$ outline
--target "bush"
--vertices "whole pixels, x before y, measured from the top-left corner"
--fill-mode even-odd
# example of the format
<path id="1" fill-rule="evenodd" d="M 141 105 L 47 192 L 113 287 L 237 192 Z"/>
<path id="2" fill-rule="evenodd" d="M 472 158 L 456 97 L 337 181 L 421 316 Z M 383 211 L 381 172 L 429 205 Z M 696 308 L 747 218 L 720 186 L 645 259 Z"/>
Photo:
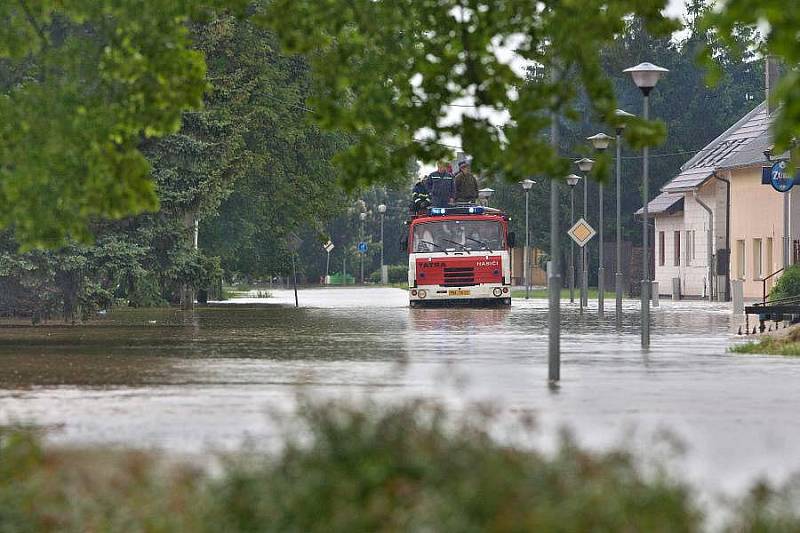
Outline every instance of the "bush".
<path id="1" fill-rule="evenodd" d="M 800 265 L 793 265 L 785 270 L 771 290 L 769 294 L 769 300 L 775 300 L 790 297 L 800 296 Z"/>
<path id="2" fill-rule="evenodd" d="M 154 456 L 128 452 L 46 452 L 29 433 L 0 435 L 0 531 L 273 531 L 277 532 L 426 531 L 699 531 L 702 520 L 689 488 L 662 475 L 643 476 L 632 456 L 623 450 L 597 454 L 583 450 L 566 436 L 553 455 L 497 443 L 489 434 L 490 419 L 480 413 L 468 412 L 469 420 L 455 421 L 440 408 L 417 402 L 388 410 L 309 406 L 300 409 L 305 430 L 287 439 L 282 451 L 275 457 L 252 451 L 222 464 L 222 470 L 213 477 L 179 465 L 167 467 Z"/>
<path id="3" fill-rule="evenodd" d="M 402 264 L 400 265 L 388 265 L 388 279 L 389 283 L 398 283 L 407 282 L 408 278 L 408 264 Z M 370 281 L 374 283 L 380 283 L 381 277 L 380 268 L 370 274 Z"/>

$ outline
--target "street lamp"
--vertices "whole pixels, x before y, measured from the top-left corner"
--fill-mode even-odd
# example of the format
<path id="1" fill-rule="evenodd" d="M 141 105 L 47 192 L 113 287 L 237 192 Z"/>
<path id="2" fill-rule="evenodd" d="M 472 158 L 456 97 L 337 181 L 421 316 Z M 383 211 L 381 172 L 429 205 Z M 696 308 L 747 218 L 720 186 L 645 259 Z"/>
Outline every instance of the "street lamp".
<path id="1" fill-rule="evenodd" d="M 601 181 L 598 188 L 599 198 L 599 215 L 598 219 L 599 233 L 599 249 L 598 272 L 598 313 L 600 317 L 604 317 L 604 233 L 604 186 Z M 608 147 L 613 138 L 601 132 L 587 138 L 591 143 L 597 152 L 603 153 Z"/>
<path id="2" fill-rule="evenodd" d="M 359 214 L 361 223 L 360 228 L 360 238 L 359 243 L 364 242 L 364 223 L 367 217 L 367 213 L 363 211 Z M 362 286 L 364 283 L 364 257 L 365 253 L 359 250 L 360 254 L 360 276 Z"/>
<path id="3" fill-rule="evenodd" d="M 616 262 L 615 285 L 616 307 L 616 319 L 617 327 L 621 327 L 622 309 L 623 281 L 623 276 L 621 267 L 622 255 L 621 213 L 621 137 L 626 124 L 625 121 L 630 118 L 634 117 L 634 115 L 618 108 L 615 112 L 616 122 L 615 126 L 616 142 L 616 235 Z"/>
<path id="4" fill-rule="evenodd" d="M 571 226 L 575 224 L 574 215 L 574 187 L 579 183 L 582 178 L 575 174 L 571 174 L 565 179 L 570 189 L 570 222 Z M 574 259 L 574 251 L 575 243 L 572 241 L 570 248 L 570 263 L 569 267 L 570 271 L 569 285 L 570 293 L 570 302 L 574 303 L 575 272 Z"/>
<path id="5" fill-rule="evenodd" d="M 524 280 L 526 288 L 526 294 L 525 298 L 529 300 L 530 286 L 530 269 L 529 264 L 530 258 L 529 227 L 529 191 L 536 182 L 530 179 L 521 180 L 521 184 L 525 192 L 525 244 L 523 268 L 524 268 Z"/>
<path id="6" fill-rule="evenodd" d="M 649 168 L 649 147 L 644 145 L 643 152 L 642 196 L 643 202 L 642 228 L 643 232 L 643 252 L 642 256 L 643 264 L 643 278 L 641 282 L 641 342 L 643 347 L 648 347 L 650 339 L 649 324 L 650 279 L 649 266 L 648 234 Z M 634 82 L 643 94 L 643 120 L 649 120 L 649 94 L 661 77 L 670 71 L 647 62 L 643 62 L 636 66 L 623 70 L 630 73 Z"/>
<path id="7" fill-rule="evenodd" d="M 581 252 L 582 263 L 581 268 L 581 283 L 580 310 L 583 311 L 583 307 L 588 305 L 588 243 L 582 247 Z M 594 163 L 593 159 L 583 158 L 575 162 L 580 171 L 584 173 L 583 202 L 583 217 L 588 223 L 588 174 L 592 168 Z"/>
<path id="8" fill-rule="evenodd" d="M 483 206 L 488 206 L 488 201 L 491 196 L 495 192 L 494 189 L 488 188 L 483 188 L 478 191 L 478 196 L 480 201 Z"/>
<path id="9" fill-rule="evenodd" d="M 388 283 L 388 270 L 384 264 L 384 221 L 385 213 L 387 208 L 385 204 L 379 204 L 378 207 L 378 211 L 380 214 L 380 257 L 381 279 L 381 283 L 385 285 Z"/>

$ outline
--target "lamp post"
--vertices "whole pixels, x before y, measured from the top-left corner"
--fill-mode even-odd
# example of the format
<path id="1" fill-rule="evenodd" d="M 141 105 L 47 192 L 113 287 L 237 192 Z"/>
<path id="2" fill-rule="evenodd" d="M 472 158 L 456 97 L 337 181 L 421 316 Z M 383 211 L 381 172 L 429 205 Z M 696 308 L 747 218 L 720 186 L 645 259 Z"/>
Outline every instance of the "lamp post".
<path id="1" fill-rule="evenodd" d="M 521 181 L 521 184 L 525 192 L 525 245 L 523 266 L 524 270 L 524 280 L 526 288 L 526 294 L 525 298 L 529 300 L 530 288 L 530 265 L 529 267 L 530 255 L 529 228 L 529 191 L 536 182 L 534 180 L 526 179 Z"/>
<path id="2" fill-rule="evenodd" d="M 588 243 L 582 247 L 581 253 L 582 262 L 581 269 L 581 299 L 580 310 L 582 311 L 584 306 L 588 306 Z M 588 173 L 592 168 L 594 163 L 593 159 L 583 158 L 575 162 L 580 171 L 584 173 L 583 204 L 583 217 L 588 223 Z"/>
<path id="3" fill-rule="evenodd" d="M 565 179 L 570 189 L 570 224 L 574 225 L 575 222 L 574 217 L 574 189 L 577 184 L 583 178 L 575 174 L 571 174 Z M 574 260 L 574 251 L 575 243 L 571 241 L 570 250 L 569 279 L 570 302 L 574 304 L 575 271 Z"/>
<path id="4" fill-rule="evenodd" d="M 649 309 L 650 293 L 648 235 L 649 167 L 649 147 L 644 145 L 643 152 L 642 196 L 643 202 L 642 230 L 643 248 L 643 278 L 641 282 L 641 342 L 643 347 L 648 347 L 650 339 Z M 643 94 L 643 120 L 649 120 L 649 94 L 659 80 L 668 70 L 644 61 L 636 66 L 623 70 L 630 73 L 634 82 Z"/>
<path id="5" fill-rule="evenodd" d="M 623 281 L 623 276 L 621 267 L 622 255 L 621 212 L 621 137 L 625 127 L 625 120 L 633 117 L 634 115 L 618 108 L 615 112 L 617 119 L 615 127 L 616 141 L 616 159 L 615 163 L 616 169 L 616 261 L 615 284 L 616 310 L 616 318 L 617 326 L 621 327 L 622 309 Z"/>
<path id="6" fill-rule="evenodd" d="M 360 237 L 359 242 L 363 242 L 364 238 L 364 223 L 367 217 L 367 213 L 363 211 L 359 214 L 361 223 L 360 226 Z M 360 276 L 362 286 L 364 283 L 364 253 L 359 250 L 360 254 Z"/>
<path id="7" fill-rule="evenodd" d="M 598 313 L 600 317 L 604 316 L 605 275 L 604 269 L 604 185 L 601 181 L 598 188 L 599 198 L 598 216 L 599 246 L 598 275 Z M 587 138 L 591 143 L 596 151 L 600 153 L 604 152 L 608 147 L 613 138 L 601 132 Z"/>
<path id="8" fill-rule="evenodd" d="M 385 285 L 388 283 L 388 272 L 384 263 L 384 221 L 385 213 L 387 208 L 385 204 L 380 204 L 378 207 L 378 211 L 380 214 L 380 259 L 381 279 L 381 283 Z"/>

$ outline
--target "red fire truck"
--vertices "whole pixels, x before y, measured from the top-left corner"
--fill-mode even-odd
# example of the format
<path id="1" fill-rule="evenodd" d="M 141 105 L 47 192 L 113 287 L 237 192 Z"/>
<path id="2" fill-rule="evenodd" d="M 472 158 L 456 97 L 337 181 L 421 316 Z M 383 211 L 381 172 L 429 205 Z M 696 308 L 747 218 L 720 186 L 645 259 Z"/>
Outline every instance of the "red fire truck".
<path id="1" fill-rule="evenodd" d="M 446 208 L 430 208 L 427 214 L 416 216 L 407 223 L 409 227 L 406 246 L 409 256 L 409 295 L 411 307 L 433 304 L 460 303 L 474 305 L 496 305 L 509 306 L 511 302 L 511 281 L 510 250 L 514 243 L 514 233 L 508 231 L 508 216 L 495 209 L 471 205 Z"/>

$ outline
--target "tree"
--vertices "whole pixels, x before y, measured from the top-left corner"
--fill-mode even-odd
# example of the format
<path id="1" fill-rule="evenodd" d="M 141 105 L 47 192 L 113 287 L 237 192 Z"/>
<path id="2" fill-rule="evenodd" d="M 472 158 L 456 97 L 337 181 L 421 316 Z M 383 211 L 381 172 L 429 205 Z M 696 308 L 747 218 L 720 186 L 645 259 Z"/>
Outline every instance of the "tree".
<path id="1" fill-rule="evenodd" d="M 6 81 L 0 89 L 0 212 L 0 228 L 13 226 L 17 242 L 27 248 L 35 246 L 57 247 L 72 239 L 91 241 L 90 222 L 97 217 L 117 218 L 158 208 L 158 200 L 150 173 L 150 165 L 138 148 L 142 138 L 154 138 L 178 131 L 182 111 L 200 107 L 206 86 L 203 53 L 191 49 L 187 21 L 206 18 L 217 4 L 240 10 L 245 2 L 176 0 L 142 2 L 78 0 L 58 1 L 49 0 L 35 1 L 0 2 L 0 17 L 5 31 L 0 32 L 0 72 Z"/>

